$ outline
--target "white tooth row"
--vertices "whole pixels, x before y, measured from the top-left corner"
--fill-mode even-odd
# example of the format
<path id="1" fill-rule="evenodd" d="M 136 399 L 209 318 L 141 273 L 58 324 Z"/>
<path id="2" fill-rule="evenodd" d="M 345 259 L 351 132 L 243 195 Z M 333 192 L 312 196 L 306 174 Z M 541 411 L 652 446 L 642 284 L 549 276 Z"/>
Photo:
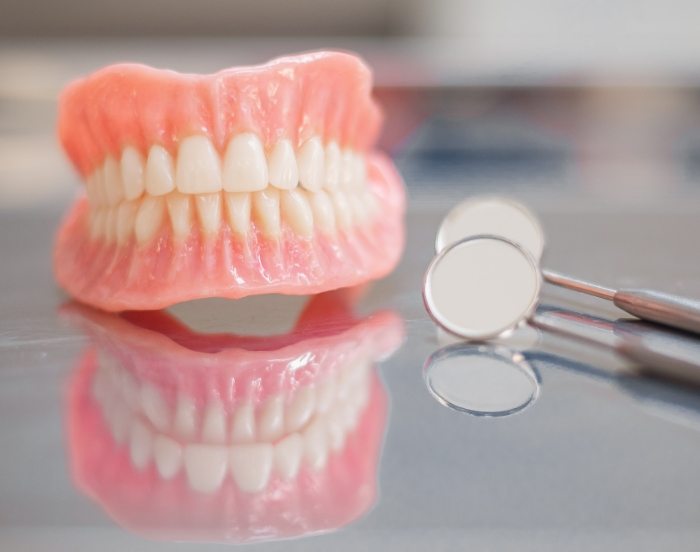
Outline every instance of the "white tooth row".
<path id="1" fill-rule="evenodd" d="M 167 218 L 173 235 L 177 239 L 185 239 L 190 233 L 193 224 L 197 223 L 206 236 L 215 236 L 223 224 L 227 224 L 235 235 L 246 236 L 252 219 L 265 236 L 275 238 L 281 235 L 284 222 L 299 236 L 310 237 L 316 227 L 324 233 L 331 233 L 364 222 L 374 214 L 376 205 L 374 197 L 366 188 L 352 193 L 342 190 L 310 192 L 299 190 L 280 191 L 272 187 L 259 192 L 223 192 L 192 195 L 172 192 L 164 196 L 146 196 L 140 200 L 124 201 L 115 206 L 90 209 L 90 236 L 94 239 L 98 238 L 110 243 L 125 244 L 133 235 L 140 244 L 148 242 L 154 237 Z"/>
<path id="2" fill-rule="evenodd" d="M 341 371 L 336 377 L 329 376 L 320 386 L 304 387 L 296 391 L 288 403 L 280 396 L 270 398 L 258 411 L 249 403 L 238 406 L 228 420 L 222 404 L 218 400 L 209 401 L 200 417 L 197 405 L 189 398 L 180 396 L 171 419 L 166 403 L 157 388 L 150 383 L 138 384 L 131 374 L 105 355 L 100 355 L 100 363 L 92 383 L 92 394 L 99 405 L 115 441 L 128 447 L 132 464 L 139 470 L 147 469 L 152 461 L 161 479 L 172 479 L 183 469 L 190 487 L 197 492 L 212 493 L 220 487 L 227 473 L 231 475 L 238 488 L 246 492 L 260 492 L 266 488 L 273 474 L 285 480 L 292 480 L 298 473 L 302 462 L 312 469 L 319 470 L 325 467 L 330 453 L 342 449 L 347 433 L 355 427 L 368 397 L 369 365 L 353 363 L 352 370 Z"/>
<path id="3" fill-rule="evenodd" d="M 115 205 L 124 200 L 134 200 L 144 195 L 161 196 L 176 190 L 185 194 L 205 194 L 223 191 L 232 192 L 251 192 L 263 190 L 269 185 L 282 190 L 293 190 L 299 185 L 309 191 L 362 188 L 365 182 L 365 158 L 351 149 L 341 149 L 334 140 L 324 146 L 319 137 L 308 139 L 296 152 L 290 140 L 280 139 L 270 151 L 266 153 L 258 136 L 252 133 L 241 133 L 231 139 L 222 158 L 208 138 L 200 135 L 189 136 L 181 141 L 175 160 L 163 146 L 152 145 L 145 160 L 140 152 L 131 146 L 125 147 L 119 160 L 109 155 L 101 166 L 92 173 L 87 182 L 88 196 L 92 205 Z"/>

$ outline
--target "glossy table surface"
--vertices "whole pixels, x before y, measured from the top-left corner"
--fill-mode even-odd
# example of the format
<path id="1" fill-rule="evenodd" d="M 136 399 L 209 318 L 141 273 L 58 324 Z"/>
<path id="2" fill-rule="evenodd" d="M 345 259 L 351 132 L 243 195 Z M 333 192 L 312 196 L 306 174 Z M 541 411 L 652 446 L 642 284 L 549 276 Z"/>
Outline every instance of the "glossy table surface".
<path id="1" fill-rule="evenodd" d="M 426 358 L 448 342 L 424 313 L 420 291 L 422 274 L 432 256 L 435 232 L 442 216 L 461 197 L 478 193 L 513 194 L 540 214 L 548 238 L 545 265 L 611 286 L 649 286 L 700 298 L 700 211 L 693 121 L 698 112 L 694 93 L 682 90 L 669 101 L 669 91 L 619 92 L 610 99 L 599 92 L 463 91 L 428 97 L 414 91 L 407 96 L 427 113 L 391 145 L 409 189 L 406 250 L 398 269 L 349 302 L 337 297 L 315 298 L 264 297 L 233 302 L 215 299 L 177 305 L 169 313 L 191 329 L 167 329 L 171 323 L 142 315 L 121 318 L 80 309 L 54 285 L 51 270 L 52 235 L 71 199 L 72 176 L 64 165 L 52 172 L 37 165 L 37 179 L 52 191 L 15 201 L 6 193 L 0 218 L 0 313 L 0 547 L 4 550 L 191 550 L 208 541 L 228 546 L 252 539 L 262 541 L 255 550 L 591 550 L 696 550 L 700 539 L 700 393 L 691 387 L 634 375 L 629 364 L 606 351 L 523 329 L 504 344 L 523 353 L 539 379 L 538 399 L 515 415 L 494 418 L 469 415 L 443 406 L 427 391 L 422 370 Z M 129 370 L 142 390 L 150 380 L 164 390 L 197 388 L 202 397 L 218 396 L 231 383 L 285 362 L 322 356 L 339 394 L 356 406 L 355 416 L 319 468 L 254 492 L 243 492 L 228 477 L 215 493 L 195 492 L 182 474 L 164 481 L 151 462 L 142 470 L 135 468 L 127 446 L 114 441 L 104 417 L 117 373 Z M 605 302 L 545 286 L 542 302 L 613 320 L 623 315 Z M 13 197 L 32 182 L 20 160 L 21 173 L 5 169 L 0 184 Z M 8 123 L 2 133 L 17 147 L 34 145 Z M 35 132 L 50 133 L 50 105 Z M 330 428 L 335 410 L 331 408 L 316 415 Z M 228 415 L 241 405 L 231 398 L 224 404 Z M 641 104 L 635 112 L 625 99 L 632 95 Z M 630 117 L 607 117 L 623 110 Z M 353 350 L 359 376 L 353 376 Z M 245 353 L 256 359 L 244 366 Z"/>

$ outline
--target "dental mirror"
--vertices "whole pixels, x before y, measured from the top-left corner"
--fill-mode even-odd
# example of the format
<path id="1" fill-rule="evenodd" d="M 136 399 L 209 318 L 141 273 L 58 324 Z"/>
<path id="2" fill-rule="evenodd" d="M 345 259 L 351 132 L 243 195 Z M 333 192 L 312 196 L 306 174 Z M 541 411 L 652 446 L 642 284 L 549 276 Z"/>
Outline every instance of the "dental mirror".
<path id="1" fill-rule="evenodd" d="M 535 402 L 539 394 L 539 376 L 521 354 L 502 347 L 460 344 L 443 348 L 435 352 L 426 360 L 423 373 L 426 385 L 436 400 L 449 408 L 477 416 L 500 417 L 520 412 Z"/>

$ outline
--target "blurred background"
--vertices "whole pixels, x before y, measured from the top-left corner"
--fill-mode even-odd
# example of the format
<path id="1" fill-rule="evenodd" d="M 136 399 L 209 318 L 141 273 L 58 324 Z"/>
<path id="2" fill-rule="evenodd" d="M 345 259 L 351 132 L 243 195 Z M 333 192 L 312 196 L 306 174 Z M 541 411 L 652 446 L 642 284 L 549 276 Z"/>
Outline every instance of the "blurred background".
<path id="1" fill-rule="evenodd" d="M 12 208 L 71 199 L 76 179 L 57 146 L 53 131 L 57 94 L 68 81 L 108 63 L 131 60 L 184 71 L 207 72 L 234 65 L 259 63 L 281 54 L 319 48 L 351 49 L 360 53 L 374 67 L 378 98 L 388 114 L 381 145 L 396 157 L 413 197 L 430 204 L 435 186 L 456 198 L 480 189 L 512 193 L 527 189 L 528 199 L 555 206 L 560 197 L 579 196 L 581 208 L 612 209 L 651 207 L 661 195 L 672 208 L 683 208 L 696 199 L 700 177 L 700 131 L 697 87 L 700 82 L 700 3 L 689 0 L 529 0 L 356 0 L 349 2 L 314 0 L 123 0 L 114 3 L 91 0 L 1 0 L 0 35 L 0 207 Z"/>

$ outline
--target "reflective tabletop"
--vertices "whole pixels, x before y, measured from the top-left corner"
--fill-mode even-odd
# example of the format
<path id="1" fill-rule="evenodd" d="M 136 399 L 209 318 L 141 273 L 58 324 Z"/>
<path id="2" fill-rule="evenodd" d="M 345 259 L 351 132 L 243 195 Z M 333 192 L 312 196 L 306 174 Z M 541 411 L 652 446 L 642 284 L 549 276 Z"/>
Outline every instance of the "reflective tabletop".
<path id="1" fill-rule="evenodd" d="M 463 384 L 487 415 L 448 407 L 426 383 L 426 360 L 445 346 L 464 353 L 464 346 L 436 328 L 423 309 L 421 277 L 434 253 L 435 234 L 441 219 L 460 198 L 477 193 L 509 194 L 528 204 L 540 216 L 547 239 L 545 266 L 610 286 L 643 286 L 700 298 L 700 190 L 698 182 L 697 101 L 694 91 L 597 91 L 401 90 L 385 88 L 377 96 L 405 107 L 390 116 L 412 121 L 384 140 L 408 183 L 407 245 L 399 266 L 389 277 L 368 286 L 310 297 L 267 296 L 231 301 L 212 299 L 181 304 L 162 312 L 105 314 L 73 302 L 55 286 L 51 272 L 52 238 L 77 180 L 48 145 L 46 167 L 22 162 L 22 145 L 50 144 L 52 104 L 37 103 L 36 129 L 20 136 L 9 115 L 2 133 L 17 157 L 2 173 L 0 339 L 0 547 L 4 550 L 183 550 L 257 543 L 257 550 L 591 550 L 696 550 L 700 539 L 700 391 L 691 385 L 648 377 L 610 351 L 526 328 L 487 346 L 528 367 L 511 385 L 490 369 L 475 373 L 487 392 L 512 391 L 521 406 L 502 408 L 509 396 L 486 397 L 457 370 L 442 391 L 455 394 Z M 614 334 L 612 323 L 625 315 L 608 303 L 544 285 L 540 304 L 590 315 L 590 331 Z M 31 169 L 42 192 L 22 190 L 32 187 Z"/>

